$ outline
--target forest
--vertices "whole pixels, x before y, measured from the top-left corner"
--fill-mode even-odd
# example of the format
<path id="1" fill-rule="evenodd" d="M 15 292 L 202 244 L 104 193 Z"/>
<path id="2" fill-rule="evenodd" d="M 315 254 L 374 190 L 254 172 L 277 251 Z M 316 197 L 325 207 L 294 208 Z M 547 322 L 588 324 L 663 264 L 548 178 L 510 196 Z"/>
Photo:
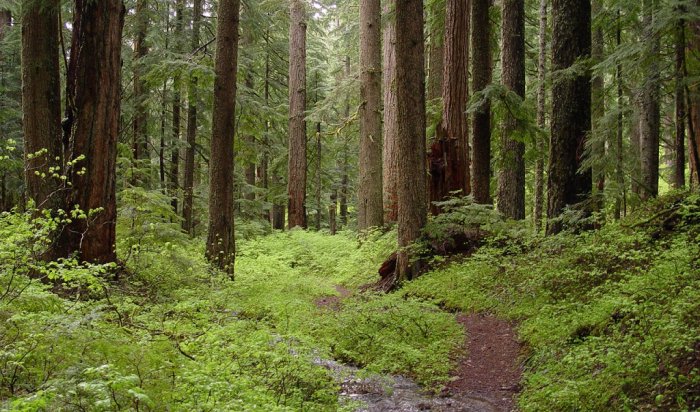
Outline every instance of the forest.
<path id="1" fill-rule="evenodd" d="M 696 411 L 700 403 L 700 0 L 0 0 L 0 411 Z"/>

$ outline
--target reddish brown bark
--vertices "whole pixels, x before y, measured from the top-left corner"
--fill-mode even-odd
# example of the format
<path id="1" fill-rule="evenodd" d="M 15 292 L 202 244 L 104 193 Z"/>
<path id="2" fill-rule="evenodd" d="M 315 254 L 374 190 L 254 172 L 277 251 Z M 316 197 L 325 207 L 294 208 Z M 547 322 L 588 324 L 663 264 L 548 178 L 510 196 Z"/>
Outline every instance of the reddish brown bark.
<path id="1" fill-rule="evenodd" d="M 306 196 L 307 165 L 306 142 L 306 123 L 305 119 L 306 103 L 306 10 L 302 0 L 291 0 L 290 7 L 291 19 L 289 41 L 290 56 L 289 61 L 289 136 L 288 169 L 288 228 L 301 227 L 306 229 L 307 223 L 305 202 Z"/>
<path id="2" fill-rule="evenodd" d="M 440 208 L 433 203 L 447 199 L 456 191 L 461 196 L 471 194 L 469 163 L 468 126 L 466 112 L 468 97 L 469 26 L 469 0 L 447 0 L 445 31 L 444 71 L 442 94 L 443 100 L 443 114 L 441 123 L 438 127 L 438 134 L 429 154 L 430 172 L 430 189 L 431 211 L 435 215 L 441 212 Z"/>
<path id="3" fill-rule="evenodd" d="M 75 166 L 69 169 L 69 177 L 73 188 L 67 199 L 67 209 L 79 208 L 88 214 L 87 218 L 74 219 L 72 223 L 62 230 L 58 243 L 66 256 L 78 251 L 80 260 L 101 263 L 116 261 L 115 242 L 116 216 L 116 153 L 120 108 L 121 51 L 123 22 L 125 10 L 121 0 L 105 0 L 97 2 L 90 0 L 76 0 L 73 25 L 73 35 L 67 81 L 67 118 L 64 124 L 64 141 L 68 142 L 66 158 L 75 162 Z"/>
<path id="4" fill-rule="evenodd" d="M 197 107 L 198 103 L 197 86 L 198 80 L 195 75 L 190 74 L 188 88 L 188 105 L 186 137 L 187 145 L 185 149 L 184 182 L 183 217 L 183 229 L 192 236 L 194 233 L 194 196 L 195 174 L 195 151 L 197 131 Z M 200 37 L 200 31 L 202 8 L 202 0 L 194 0 L 193 5 L 192 35 L 191 42 L 191 49 L 194 50 L 199 47 Z"/>

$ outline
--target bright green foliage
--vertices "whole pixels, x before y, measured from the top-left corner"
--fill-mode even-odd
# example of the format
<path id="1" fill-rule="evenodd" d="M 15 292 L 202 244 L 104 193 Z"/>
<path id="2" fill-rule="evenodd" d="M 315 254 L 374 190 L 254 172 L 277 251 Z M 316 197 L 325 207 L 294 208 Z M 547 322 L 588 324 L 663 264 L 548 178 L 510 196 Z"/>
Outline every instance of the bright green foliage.
<path id="1" fill-rule="evenodd" d="M 700 278 L 698 270 L 700 251 L 700 197 L 690 196 L 676 209 L 667 199 L 648 205 L 649 210 L 597 231 L 577 235 L 567 234 L 545 239 L 522 237 L 484 247 L 468 260 L 434 271 L 407 285 L 402 292 L 407 296 L 421 296 L 446 308 L 464 311 L 491 311 L 505 317 L 521 321 L 520 336 L 530 348 L 519 407 L 526 411 L 559 410 L 617 410 L 659 408 L 666 410 L 686 410 L 699 404 L 697 389 L 700 384 Z M 663 227 L 674 223 L 673 231 Z"/>
<path id="2" fill-rule="evenodd" d="M 325 234 L 294 231 L 239 242 L 235 283 L 210 270 L 203 258 L 203 245 L 176 230 L 178 221 L 167 208 L 168 196 L 135 188 L 121 192 L 118 253 L 124 259 L 118 280 L 109 281 L 105 273 L 115 268 L 79 265 L 73 261 L 45 266 L 38 257 L 46 244 L 47 221 L 16 213 L 0 215 L 0 409 L 23 410 L 78 410 L 101 411 L 136 410 L 262 410 L 335 410 L 345 407 L 338 404 L 338 385 L 329 371 L 319 364 L 319 359 L 336 359 L 367 367 L 367 373 L 385 372 L 402 373 L 437 388 L 447 380 L 453 352 L 459 348 L 464 336 L 453 315 L 439 311 L 436 306 L 393 295 L 352 295 L 333 306 L 319 305 L 319 299 L 338 294 L 337 284 L 352 290 L 376 279 L 376 268 L 395 246 L 395 233 L 371 233 L 359 238 L 347 231 L 332 237 Z M 73 286 L 55 289 L 30 278 L 32 268 Z"/>

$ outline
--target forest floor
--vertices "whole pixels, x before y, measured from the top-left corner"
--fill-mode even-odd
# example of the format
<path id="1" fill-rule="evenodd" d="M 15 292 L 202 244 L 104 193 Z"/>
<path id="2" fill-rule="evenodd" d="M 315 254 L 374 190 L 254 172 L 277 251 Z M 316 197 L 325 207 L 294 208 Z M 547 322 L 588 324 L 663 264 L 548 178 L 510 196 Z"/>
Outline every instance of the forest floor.
<path id="1" fill-rule="evenodd" d="M 151 215 L 133 215 L 154 207 L 122 211 L 117 248 L 128 269 L 118 282 L 106 281 L 103 275 L 110 267 L 78 265 L 67 261 L 45 267 L 35 257 L 44 232 L 31 214 L 0 214 L 0 410 L 131 411 L 367 411 L 534 411 L 699 410 L 700 402 L 700 196 L 680 194 L 649 203 L 621 222 L 606 224 L 599 230 L 540 237 L 510 221 L 502 229 L 491 223 L 490 232 L 500 231 L 467 258 L 435 258 L 429 271 L 388 294 L 361 287 L 378 280 L 377 268 L 396 250 L 396 231 L 374 232 L 360 236 L 350 231 L 337 234 L 296 230 L 268 235 L 239 223 L 235 281 L 212 271 L 204 258 L 202 241 L 183 236 L 177 223 Z M 61 296 L 28 276 L 37 266 L 78 294 Z"/>

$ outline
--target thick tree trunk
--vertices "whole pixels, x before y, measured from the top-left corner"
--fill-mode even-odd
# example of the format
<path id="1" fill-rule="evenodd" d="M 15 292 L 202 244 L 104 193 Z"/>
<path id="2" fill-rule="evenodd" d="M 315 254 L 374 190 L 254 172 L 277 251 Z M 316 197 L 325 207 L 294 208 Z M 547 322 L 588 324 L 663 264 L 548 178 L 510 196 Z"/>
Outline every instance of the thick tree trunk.
<path id="1" fill-rule="evenodd" d="M 174 212 L 178 214 L 178 197 L 180 185 L 179 183 L 180 165 L 180 149 L 181 115 L 182 102 L 181 89 L 181 78 L 178 74 L 173 80 L 172 138 L 171 139 L 171 162 L 169 174 L 169 193 L 172 198 L 171 203 Z M 184 23 L 183 17 L 184 7 L 184 0 L 177 0 L 176 7 L 176 22 L 174 34 L 175 39 L 175 53 L 182 53 L 181 41 Z"/>
<path id="2" fill-rule="evenodd" d="M 67 73 L 67 112 L 64 131 L 64 141 L 68 142 L 67 160 L 76 161 L 75 166 L 69 169 L 69 177 L 72 187 L 66 210 L 78 207 L 87 213 L 87 219 L 77 219 L 62 231 L 58 241 L 64 256 L 78 251 L 81 261 L 101 263 L 116 261 L 115 242 L 116 216 L 116 155 L 120 110 L 121 88 L 121 56 L 122 34 L 125 10 L 121 0 L 76 0 L 75 7 L 70 61 Z"/>
<path id="3" fill-rule="evenodd" d="M 146 31 L 149 23 L 147 10 L 148 4 L 148 0 L 137 0 L 135 13 L 136 21 L 136 33 L 134 43 L 134 60 L 133 64 L 134 68 L 133 81 L 134 108 L 133 131 L 133 156 L 135 161 L 149 159 L 148 134 L 148 111 L 146 102 L 147 98 L 146 84 L 143 78 L 145 71 L 145 66 L 143 59 L 148 55 L 148 47 L 146 43 Z M 139 179 L 135 178 L 132 182 L 137 183 Z"/>
<path id="4" fill-rule="evenodd" d="M 514 137 L 519 127 L 519 121 L 510 112 L 505 115 L 501 138 L 500 169 L 498 180 L 498 194 L 497 204 L 499 212 L 509 219 L 521 220 L 525 218 L 525 169 L 524 158 L 525 146 L 524 142 Z M 525 89 L 525 59 L 524 0 L 503 0 L 502 47 L 502 83 L 511 91 L 524 99 Z"/>
<path id="5" fill-rule="evenodd" d="M 194 189 L 195 167 L 195 152 L 197 129 L 197 108 L 198 102 L 197 87 L 198 79 L 192 74 L 190 74 L 188 88 L 188 105 L 186 137 L 187 145 L 185 151 L 184 188 L 183 211 L 183 229 L 192 236 L 194 233 Z M 191 50 L 195 50 L 199 47 L 200 37 L 200 31 L 202 8 L 202 0 L 194 0 L 193 5 L 193 14 L 192 33 Z"/>
<path id="6" fill-rule="evenodd" d="M 306 192 L 307 168 L 306 137 L 306 123 L 305 118 L 306 102 L 306 10 L 303 0 L 290 0 L 291 22 L 290 26 L 289 45 L 290 54 L 289 61 L 289 136 L 288 181 L 288 228 L 300 227 L 307 228 L 307 221 L 305 204 Z"/>
<path id="7" fill-rule="evenodd" d="M 592 185 L 592 177 L 590 169 L 579 172 L 584 152 L 586 137 L 590 130 L 590 104 L 591 100 L 590 73 L 578 71 L 576 76 L 562 76 L 555 79 L 552 90 L 551 146 L 548 173 L 548 233 L 553 234 L 562 230 L 562 224 L 554 219 L 560 216 L 566 206 L 576 204 L 585 200 L 590 196 Z M 568 69 L 580 59 L 589 58 L 591 50 L 591 9 L 589 0 L 553 0 L 552 15 L 553 22 L 552 45 L 552 68 L 554 72 Z"/>
<path id="8" fill-rule="evenodd" d="M 218 7 L 217 44 L 216 49 L 214 95 L 212 124 L 211 155 L 209 166 L 210 175 L 209 206 L 209 226 L 206 251 L 208 260 L 229 275 L 233 280 L 235 255 L 233 182 L 234 178 L 234 150 L 237 62 L 239 31 L 239 0 L 221 0 Z"/>
<path id="9" fill-rule="evenodd" d="M 360 60 L 361 102 L 359 111 L 360 123 L 359 183 L 358 190 L 358 229 L 362 230 L 383 225 L 382 170 L 382 120 L 381 107 L 382 103 L 381 80 L 382 71 L 381 64 L 382 57 L 381 42 L 381 0 L 360 0 Z"/>
<path id="10" fill-rule="evenodd" d="M 700 189 L 700 85 L 696 82 L 690 87 L 686 85 L 687 104 L 689 112 L 688 119 L 688 145 L 690 169 L 690 187 L 696 190 Z M 700 53 L 700 19 L 689 22 L 692 35 L 692 39 L 689 45 L 692 55 L 697 57 Z M 687 62 L 684 71 L 685 77 L 688 78 Z M 696 6 L 700 6 L 700 0 L 696 0 Z"/>
<path id="11" fill-rule="evenodd" d="M 644 37 L 647 48 L 645 55 L 647 61 L 646 78 L 641 91 L 641 97 L 640 148 L 641 169 L 640 196 L 643 201 L 658 196 L 659 161 L 660 123 L 660 75 L 658 63 L 660 44 L 659 34 L 654 31 L 653 25 L 655 21 L 654 10 L 655 0 L 643 0 L 643 21 L 645 29 Z"/>
<path id="12" fill-rule="evenodd" d="M 398 210 L 397 193 L 397 150 L 397 132 L 398 134 L 396 91 L 396 57 L 395 53 L 396 41 L 396 25 L 393 16 L 385 22 L 383 37 L 383 125 L 383 168 L 382 172 L 383 184 L 384 222 L 396 222 Z M 395 6 L 395 0 L 387 0 L 384 10 L 384 15 L 390 15 Z"/>
<path id="13" fill-rule="evenodd" d="M 468 98 L 469 26 L 469 0 L 447 0 L 445 27 L 445 52 L 443 86 L 442 94 L 443 100 L 443 112 L 442 121 L 438 128 L 437 138 L 432 145 L 429 156 L 430 168 L 430 192 L 431 210 L 433 214 L 439 214 L 442 210 L 432 202 L 438 202 L 451 197 L 454 192 L 459 192 L 460 197 L 471 193 L 469 163 L 468 126 L 466 113 Z"/>
<path id="14" fill-rule="evenodd" d="M 398 131 L 397 139 L 398 147 L 398 240 L 400 251 L 397 264 L 397 281 L 410 280 L 419 270 L 416 263 L 411 262 L 411 256 L 405 248 L 418 238 L 427 220 L 427 205 L 425 199 L 426 192 L 425 159 L 425 126 L 426 122 L 425 101 L 423 0 L 396 0 L 396 26 L 402 29 L 397 31 L 396 40 Z"/>
<path id="15" fill-rule="evenodd" d="M 31 0 L 25 0 L 23 4 L 22 17 L 22 46 L 21 50 L 22 86 L 22 109 L 23 121 L 26 189 L 28 197 L 34 200 L 38 209 L 54 209 L 62 206 L 60 189 L 63 184 L 57 175 L 64 174 L 61 160 L 63 156 L 61 144 L 61 102 L 58 41 L 59 29 L 58 15 L 59 1 L 55 0 L 41 4 Z"/>
<path id="16" fill-rule="evenodd" d="M 546 81 L 547 65 L 546 61 L 547 51 L 547 12 L 548 0 L 540 0 L 539 7 L 538 50 L 538 75 L 537 98 L 537 124 L 540 129 L 544 130 L 546 127 Z M 535 166 L 535 194 L 533 216 L 534 224 L 536 232 L 540 232 L 542 228 L 542 220 L 544 205 L 544 167 L 546 154 L 544 138 L 538 135 L 536 138 L 537 152 Z"/>
<path id="17" fill-rule="evenodd" d="M 490 102 L 487 102 L 473 114 L 472 125 L 473 131 L 472 147 L 473 151 L 472 162 L 472 194 L 476 203 L 488 204 L 492 202 L 490 192 L 491 160 L 491 109 Z M 491 27 L 489 16 L 489 11 L 491 0 L 472 0 L 471 22 L 472 68 L 472 87 L 475 93 L 481 91 L 492 82 L 492 65 L 490 41 Z"/>
<path id="18" fill-rule="evenodd" d="M 679 19 L 676 26 L 675 61 L 675 136 L 674 153 L 673 184 L 675 188 L 683 188 L 685 185 L 685 169 L 686 165 L 685 148 L 685 130 L 687 110 L 686 107 L 685 84 L 685 55 L 686 51 L 685 26 L 685 20 Z M 679 11 L 684 11 L 682 7 Z"/>

